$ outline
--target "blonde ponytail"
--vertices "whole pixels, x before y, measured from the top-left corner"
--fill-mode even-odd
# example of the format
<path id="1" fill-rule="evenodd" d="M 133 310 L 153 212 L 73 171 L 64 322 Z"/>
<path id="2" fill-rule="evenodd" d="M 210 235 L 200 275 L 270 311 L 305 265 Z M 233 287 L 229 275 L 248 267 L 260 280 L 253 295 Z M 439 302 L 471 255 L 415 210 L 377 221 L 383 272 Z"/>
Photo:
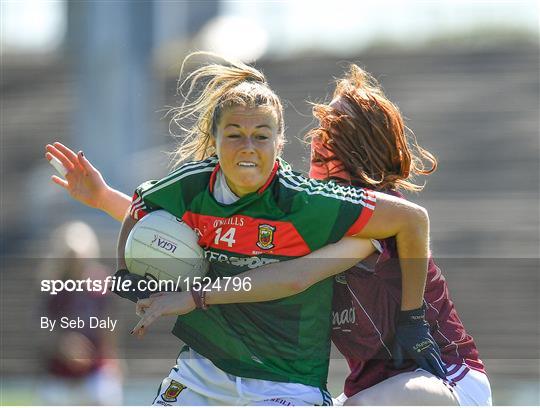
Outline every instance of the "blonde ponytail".
<path id="1" fill-rule="evenodd" d="M 215 133 L 224 108 L 229 108 L 235 106 L 244 106 L 249 108 L 264 107 L 270 107 L 275 110 L 278 121 L 278 133 L 283 136 L 283 109 L 280 99 L 270 88 L 263 73 L 241 62 L 231 61 L 212 53 L 206 52 L 195 52 L 188 55 L 183 61 L 177 87 L 177 92 L 183 99 L 183 103 L 179 107 L 173 108 L 168 112 L 172 117 L 168 128 L 173 136 L 178 136 L 174 128 L 180 130 L 182 140 L 179 146 L 172 154 L 172 162 L 175 167 L 186 159 L 201 160 L 215 154 Z M 202 57 L 220 60 L 224 63 L 207 63 L 190 73 L 182 80 L 187 65 L 196 57 Z M 187 91 L 183 92 L 186 87 Z"/>

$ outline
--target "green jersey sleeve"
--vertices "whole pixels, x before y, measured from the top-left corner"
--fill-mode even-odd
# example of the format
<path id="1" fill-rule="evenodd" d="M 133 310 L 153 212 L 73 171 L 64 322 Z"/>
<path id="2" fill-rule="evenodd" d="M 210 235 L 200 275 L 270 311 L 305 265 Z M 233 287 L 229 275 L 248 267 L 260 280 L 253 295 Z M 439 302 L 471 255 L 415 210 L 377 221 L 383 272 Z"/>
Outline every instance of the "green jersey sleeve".
<path id="1" fill-rule="evenodd" d="M 283 190 L 278 201 L 279 205 L 291 214 L 295 225 L 312 251 L 328 244 L 336 242 L 345 236 L 353 236 L 362 230 L 372 216 L 376 203 L 375 194 L 370 190 L 341 185 L 333 182 L 323 182 L 305 178 L 297 173 L 284 169 L 280 174 L 280 183 Z"/>
<path id="2" fill-rule="evenodd" d="M 164 178 L 157 181 L 153 180 L 142 183 L 135 191 L 130 208 L 130 215 L 137 220 L 141 218 L 148 213 L 157 209 L 163 209 L 180 218 L 188 208 L 189 204 L 199 193 L 207 188 L 210 175 L 215 168 L 217 161 L 217 157 L 211 157 L 203 161 L 197 161 L 184 164 Z"/>

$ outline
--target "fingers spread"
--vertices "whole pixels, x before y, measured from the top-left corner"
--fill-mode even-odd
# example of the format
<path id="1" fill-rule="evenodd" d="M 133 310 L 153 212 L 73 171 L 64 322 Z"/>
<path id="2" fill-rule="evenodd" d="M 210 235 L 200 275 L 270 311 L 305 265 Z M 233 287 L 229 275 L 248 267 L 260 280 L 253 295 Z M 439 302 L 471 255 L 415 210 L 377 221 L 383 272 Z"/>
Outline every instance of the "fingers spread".
<path id="1" fill-rule="evenodd" d="M 77 161 L 77 155 L 70 149 L 61 143 L 60 142 L 56 142 L 52 145 L 68 158 L 72 161 L 75 162 Z"/>
<path id="2" fill-rule="evenodd" d="M 74 163 L 65 156 L 62 152 L 51 145 L 47 145 L 46 148 L 48 153 L 53 157 L 59 160 L 61 163 L 66 169 L 66 170 L 70 171 L 74 169 Z M 51 160 L 46 156 L 49 161 Z"/>

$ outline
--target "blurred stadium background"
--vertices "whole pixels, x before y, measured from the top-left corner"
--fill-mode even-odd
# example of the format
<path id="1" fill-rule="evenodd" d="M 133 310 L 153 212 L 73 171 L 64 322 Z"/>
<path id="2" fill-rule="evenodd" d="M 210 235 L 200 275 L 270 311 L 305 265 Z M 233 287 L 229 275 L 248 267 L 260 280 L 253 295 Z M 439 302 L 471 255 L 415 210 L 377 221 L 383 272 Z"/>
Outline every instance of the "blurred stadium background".
<path id="1" fill-rule="evenodd" d="M 182 58 L 193 49 L 211 50 L 249 61 L 255 60 L 286 104 L 287 144 L 285 158 L 300 170 L 306 170 L 309 153 L 300 138 L 312 123 L 308 101 L 328 99 L 333 77 L 340 76 L 349 61 L 359 63 L 380 80 L 391 99 L 397 102 L 421 143 L 438 156 L 441 165 L 421 195 L 409 197 L 427 207 L 431 214 L 433 251 L 441 264 L 463 321 L 477 342 L 492 382 L 495 405 L 540 405 L 539 151 L 539 15 L 536 1 L 378 1 L 301 1 L 267 2 L 185 1 L 89 2 L 1 1 L 1 236 L 1 404 L 42 404 L 38 391 L 45 375 L 40 360 L 40 346 L 47 335 L 38 329 L 43 298 L 38 285 L 42 260 L 50 255 L 49 231 L 64 222 L 79 219 L 89 222 L 98 233 L 104 258 L 112 257 L 118 226 L 105 216 L 75 203 L 48 179 L 52 171 L 43 157 L 44 144 L 57 140 L 84 152 L 114 187 L 130 193 L 140 181 L 165 175 L 169 158 L 164 153 L 173 147 L 163 109 L 177 102 L 176 81 Z M 177 340 L 168 333 L 172 321 L 162 321 L 142 343 L 126 335 L 137 320 L 130 305 L 114 300 L 114 315 L 121 318 L 117 338 L 124 371 L 124 404 L 147 405 L 180 349 Z M 335 352 L 328 384 L 334 395 L 339 392 L 348 367 Z"/>

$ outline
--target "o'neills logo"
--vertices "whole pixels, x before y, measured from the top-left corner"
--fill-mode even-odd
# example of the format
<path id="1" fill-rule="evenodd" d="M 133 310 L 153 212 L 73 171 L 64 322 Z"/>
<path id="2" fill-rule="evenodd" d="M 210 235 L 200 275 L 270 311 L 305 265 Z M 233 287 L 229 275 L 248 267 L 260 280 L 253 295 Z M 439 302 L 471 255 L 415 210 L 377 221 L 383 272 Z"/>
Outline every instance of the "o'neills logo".
<path id="1" fill-rule="evenodd" d="M 274 238 L 274 233 L 277 228 L 268 224 L 261 224 L 258 228 L 258 242 L 255 244 L 260 248 L 266 250 L 272 249 L 275 246 L 273 242 Z"/>
<path id="2" fill-rule="evenodd" d="M 176 244 L 172 243 L 172 242 L 160 236 L 155 234 L 153 239 L 151 243 L 152 245 L 156 245 L 160 248 L 172 253 L 174 253 L 177 247 Z"/>
<path id="3" fill-rule="evenodd" d="M 244 226 L 245 222 L 244 218 L 239 216 L 232 216 L 234 217 L 218 219 L 214 220 L 213 225 L 214 228 L 225 225 L 238 226 Z"/>

